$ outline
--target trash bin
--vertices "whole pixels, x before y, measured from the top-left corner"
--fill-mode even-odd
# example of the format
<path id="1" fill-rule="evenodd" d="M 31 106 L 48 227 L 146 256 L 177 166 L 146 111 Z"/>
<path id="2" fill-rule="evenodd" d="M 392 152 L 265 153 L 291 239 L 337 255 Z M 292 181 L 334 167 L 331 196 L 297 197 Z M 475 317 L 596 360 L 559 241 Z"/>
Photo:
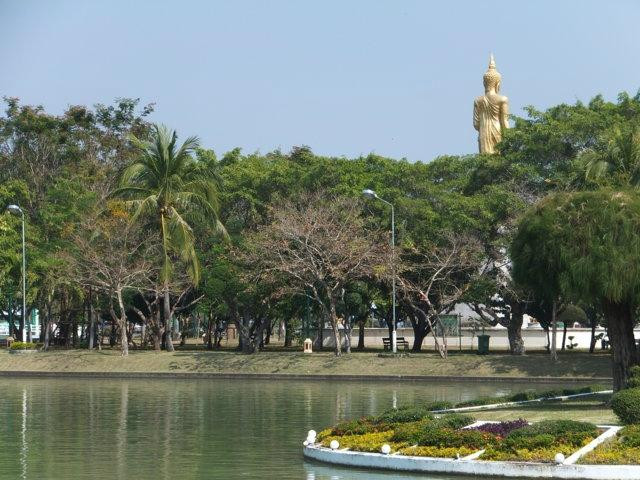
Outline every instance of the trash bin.
<path id="1" fill-rule="evenodd" d="M 482 334 L 484 335 L 478 335 L 478 354 L 488 354 L 489 352 L 489 343 L 490 335 L 486 335 Z"/>

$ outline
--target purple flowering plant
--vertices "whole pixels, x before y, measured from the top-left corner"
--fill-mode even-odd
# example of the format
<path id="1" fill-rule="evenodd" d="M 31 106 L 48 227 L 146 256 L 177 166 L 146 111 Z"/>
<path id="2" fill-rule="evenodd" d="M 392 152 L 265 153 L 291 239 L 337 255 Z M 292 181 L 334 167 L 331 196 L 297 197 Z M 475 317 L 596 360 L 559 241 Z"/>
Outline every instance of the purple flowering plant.
<path id="1" fill-rule="evenodd" d="M 497 423 L 487 423 L 477 426 L 470 428 L 476 430 L 483 432 L 492 434 L 503 438 L 512 431 L 529 425 L 529 422 L 523 419 L 516 420 L 510 421 L 505 421 Z"/>

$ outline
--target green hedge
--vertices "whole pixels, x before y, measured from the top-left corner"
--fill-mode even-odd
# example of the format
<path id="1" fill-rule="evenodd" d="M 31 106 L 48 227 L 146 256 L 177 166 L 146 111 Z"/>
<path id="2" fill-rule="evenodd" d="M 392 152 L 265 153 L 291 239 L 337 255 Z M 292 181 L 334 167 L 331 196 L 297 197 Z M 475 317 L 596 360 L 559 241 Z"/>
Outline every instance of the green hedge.
<path id="1" fill-rule="evenodd" d="M 26 342 L 16 341 L 12 343 L 11 344 L 10 349 L 13 350 L 30 350 L 38 348 L 38 344 L 31 342 Z"/>
<path id="2" fill-rule="evenodd" d="M 598 429 L 594 424 L 569 420 L 545 420 L 510 432 L 505 439 L 504 444 L 509 447 L 516 448 L 530 448 L 547 447 L 555 443 L 559 443 L 567 445 L 582 446 L 586 440 L 594 438 L 598 436 Z"/>
<path id="3" fill-rule="evenodd" d="M 628 387 L 631 388 L 635 388 L 640 387 L 640 366 L 635 366 L 630 369 L 631 377 L 630 382 L 629 380 Z"/>
<path id="4" fill-rule="evenodd" d="M 597 386 L 588 386 L 576 388 L 554 389 L 541 392 L 537 392 L 529 390 L 502 397 L 482 397 L 457 403 L 453 406 L 457 408 L 486 405 L 490 404 L 512 402 L 516 402 L 534 400 L 540 398 L 547 399 L 555 397 L 588 393 L 593 393 L 606 389 L 603 387 Z M 638 380 L 640 386 L 640 376 Z"/>
<path id="5" fill-rule="evenodd" d="M 376 417 L 366 416 L 358 419 L 342 421 L 334 426 L 331 430 L 330 435 L 334 436 L 351 435 L 361 435 L 369 433 L 375 433 L 389 430 L 393 427 L 389 423 L 377 421 Z"/>
<path id="6" fill-rule="evenodd" d="M 414 407 L 408 406 L 387 410 L 378 416 L 375 420 L 379 423 L 405 423 L 418 421 L 427 418 L 432 418 L 431 409 L 429 405 L 424 406 L 418 406 Z"/>
<path id="7" fill-rule="evenodd" d="M 614 412 L 623 424 L 640 424 L 640 388 L 629 388 L 615 393 L 612 397 L 611 405 Z"/>

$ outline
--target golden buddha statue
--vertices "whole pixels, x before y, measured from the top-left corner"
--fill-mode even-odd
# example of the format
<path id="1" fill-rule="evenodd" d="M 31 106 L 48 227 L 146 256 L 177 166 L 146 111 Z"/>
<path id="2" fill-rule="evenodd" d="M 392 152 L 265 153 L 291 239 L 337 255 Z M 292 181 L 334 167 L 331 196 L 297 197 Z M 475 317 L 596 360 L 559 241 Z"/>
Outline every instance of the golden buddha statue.
<path id="1" fill-rule="evenodd" d="M 495 148 L 502 138 L 502 130 L 509 128 L 508 121 L 508 98 L 499 94 L 501 82 L 501 75 L 496 69 L 494 57 L 491 55 L 488 69 L 483 78 L 485 94 L 476 98 L 474 102 L 473 123 L 474 127 L 478 132 L 479 153 L 484 154 L 492 154 L 496 152 Z"/>

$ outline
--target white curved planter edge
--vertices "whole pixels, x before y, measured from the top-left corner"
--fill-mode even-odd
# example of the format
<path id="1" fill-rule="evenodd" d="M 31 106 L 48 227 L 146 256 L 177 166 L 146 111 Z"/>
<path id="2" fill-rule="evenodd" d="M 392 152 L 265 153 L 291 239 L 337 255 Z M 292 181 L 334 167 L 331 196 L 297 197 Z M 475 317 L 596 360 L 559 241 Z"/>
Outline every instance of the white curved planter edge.
<path id="1" fill-rule="evenodd" d="M 605 427 L 606 431 L 595 440 L 572 455 L 562 464 L 554 464 L 523 462 L 487 461 L 473 459 L 473 455 L 459 459 L 437 458 L 395 455 L 387 455 L 379 453 L 358 452 L 345 449 L 333 450 L 323 447 L 318 444 L 305 445 L 303 449 L 304 456 L 318 461 L 339 465 L 388 470 L 489 476 L 531 478 L 580 479 L 589 480 L 640 480 L 640 466 L 630 465 L 574 465 L 579 458 L 616 433 L 620 427 Z"/>

